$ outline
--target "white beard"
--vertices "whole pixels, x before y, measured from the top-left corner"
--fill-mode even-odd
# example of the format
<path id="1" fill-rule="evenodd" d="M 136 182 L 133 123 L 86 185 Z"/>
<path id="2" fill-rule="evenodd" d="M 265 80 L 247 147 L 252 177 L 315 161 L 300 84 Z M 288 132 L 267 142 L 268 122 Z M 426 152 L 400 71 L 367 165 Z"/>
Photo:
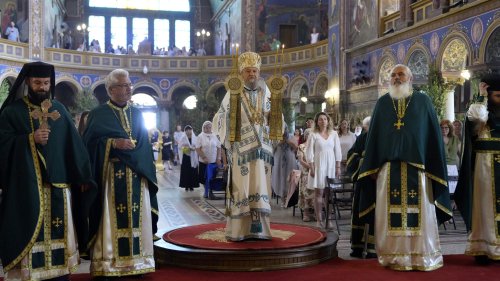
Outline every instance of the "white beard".
<path id="1" fill-rule="evenodd" d="M 397 100 L 408 97 L 412 92 L 412 88 L 410 83 L 408 82 L 404 82 L 406 83 L 402 83 L 399 85 L 393 85 L 391 84 L 389 88 L 389 93 L 392 98 Z"/>

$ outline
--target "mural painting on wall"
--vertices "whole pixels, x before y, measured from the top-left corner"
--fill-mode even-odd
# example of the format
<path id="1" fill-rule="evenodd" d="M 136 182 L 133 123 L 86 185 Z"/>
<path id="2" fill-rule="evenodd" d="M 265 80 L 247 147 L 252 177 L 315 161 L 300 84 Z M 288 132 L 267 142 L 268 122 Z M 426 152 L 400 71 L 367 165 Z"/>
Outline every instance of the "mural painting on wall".
<path id="1" fill-rule="evenodd" d="M 377 33 L 376 12 L 376 0 L 357 0 L 355 1 L 349 1 L 350 8 L 349 11 L 351 11 L 350 23 L 349 28 L 348 43 L 350 47 L 361 44 L 374 39 L 377 37 Z"/>
<path id="2" fill-rule="evenodd" d="M 10 24 L 11 20 L 12 21 L 17 25 L 18 21 L 17 16 L 17 6 L 15 2 L 7 1 L 4 6 L 3 8 L 1 24 L 2 38 L 5 38 L 5 31 Z"/>
<path id="3" fill-rule="evenodd" d="M 338 59 L 336 55 L 338 51 L 337 39 L 337 35 L 334 30 L 330 35 L 330 42 L 329 49 L 330 53 L 329 58 L 330 65 L 329 70 L 329 77 L 333 78 L 338 76 L 337 70 L 338 68 Z"/>
<path id="4" fill-rule="evenodd" d="M 438 34 L 435 32 L 433 32 L 433 33 L 430 40 L 430 50 L 432 55 L 435 56 L 437 53 L 439 49 L 440 44 L 440 40 Z"/>
<path id="5" fill-rule="evenodd" d="M 330 10 L 329 17 L 330 25 L 333 25 L 338 24 L 339 20 L 339 14 L 337 2 L 339 0 L 331 0 L 330 3 L 329 12 Z"/>
<path id="6" fill-rule="evenodd" d="M 485 60 L 486 63 L 496 63 L 500 62 L 500 27 L 497 27 L 493 32 L 488 41 L 486 49 Z"/>
<path id="7" fill-rule="evenodd" d="M 288 47 L 292 47 L 309 44 L 311 40 L 310 35 L 314 26 L 320 35 L 319 40 L 327 39 L 328 31 L 328 2 L 313 0 L 292 1 L 284 0 L 256 0 L 257 9 L 256 16 L 257 25 L 256 44 L 256 48 L 258 52 L 271 51 L 272 44 L 274 37 L 283 43 Z M 280 35 L 280 28 L 287 27 L 282 30 Z M 286 40 L 293 40 L 287 44 Z"/>
<path id="8" fill-rule="evenodd" d="M 472 25 L 471 32 L 471 38 L 474 44 L 478 45 L 480 42 L 483 35 L 483 24 L 480 18 L 476 18 L 473 23 Z"/>

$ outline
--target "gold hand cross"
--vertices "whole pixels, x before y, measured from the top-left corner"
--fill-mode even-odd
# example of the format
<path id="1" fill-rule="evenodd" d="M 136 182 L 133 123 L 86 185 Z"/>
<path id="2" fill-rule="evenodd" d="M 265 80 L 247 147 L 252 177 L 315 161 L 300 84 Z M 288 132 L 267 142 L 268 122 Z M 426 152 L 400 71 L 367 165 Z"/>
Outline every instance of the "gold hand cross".
<path id="1" fill-rule="evenodd" d="M 41 103 L 41 110 L 37 108 L 30 112 L 30 116 L 35 119 L 39 119 L 40 123 L 40 124 L 39 128 L 44 129 L 49 129 L 50 127 L 48 123 L 48 118 L 52 119 L 54 121 L 60 118 L 60 113 L 56 110 L 49 112 L 49 110 L 52 106 L 51 100 L 47 99 Z"/>

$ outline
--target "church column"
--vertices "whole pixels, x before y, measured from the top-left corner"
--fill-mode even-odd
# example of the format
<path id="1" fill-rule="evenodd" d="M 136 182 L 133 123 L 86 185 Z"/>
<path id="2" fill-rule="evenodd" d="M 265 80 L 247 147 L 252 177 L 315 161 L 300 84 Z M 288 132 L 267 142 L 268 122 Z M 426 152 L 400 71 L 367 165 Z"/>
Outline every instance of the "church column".
<path id="1" fill-rule="evenodd" d="M 170 132 L 174 130 L 176 129 L 174 128 L 170 128 L 170 116 L 169 112 L 172 108 L 172 101 L 160 100 L 158 102 L 158 122 L 157 126 L 161 131 L 166 130 Z"/>
<path id="2" fill-rule="evenodd" d="M 242 15 L 243 23 L 241 27 L 242 50 L 249 51 L 256 51 L 255 45 L 256 37 L 255 33 L 256 21 L 255 14 L 256 12 L 255 1 L 251 0 L 244 0 L 242 4 Z"/>
<path id="3" fill-rule="evenodd" d="M 282 101 L 284 119 L 287 124 L 289 129 L 289 133 L 293 134 L 293 130 L 296 128 L 295 115 L 296 117 L 295 107 L 295 103 L 289 98 L 284 98 Z"/>
<path id="4" fill-rule="evenodd" d="M 29 22 L 30 26 L 29 31 L 29 58 L 35 60 L 44 60 L 44 20 L 44 1 L 40 0 L 29 0 Z"/>
<path id="5" fill-rule="evenodd" d="M 313 105 L 313 110 L 314 114 L 321 112 L 322 108 L 321 107 L 323 102 L 325 102 L 326 98 L 325 100 L 324 96 L 310 96 L 312 97 L 308 97 L 308 103 L 312 103 Z"/>
<path id="6" fill-rule="evenodd" d="M 400 20 L 399 25 L 400 28 L 404 28 L 413 25 L 413 11 L 411 7 L 411 4 L 415 1 L 411 0 L 400 0 Z"/>
<path id="7" fill-rule="evenodd" d="M 451 121 L 455 120 L 455 103 L 454 99 L 455 89 L 458 86 L 462 86 L 465 80 L 463 78 L 454 76 L 455 77 L 444 77 L 445 82 L 444 84 L 445 106 L 444 118 L 447 119 Z"/>

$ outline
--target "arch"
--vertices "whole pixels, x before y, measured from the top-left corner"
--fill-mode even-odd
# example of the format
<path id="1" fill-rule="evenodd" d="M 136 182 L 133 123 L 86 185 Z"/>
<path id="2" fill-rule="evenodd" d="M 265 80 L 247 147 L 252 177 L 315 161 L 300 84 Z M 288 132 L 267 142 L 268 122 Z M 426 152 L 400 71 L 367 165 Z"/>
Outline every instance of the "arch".
<path id="1" fill-rule="evenodd" d="M 297 76 L 293 78 L 293 80 L 289 83 L 287 92 L 289 93 L 288 97 L 290 98 L 290 103 L 295 103 L 300 101 L 300 93 L 303 86 L 304 86 L 304 84 L 309 91 L 310 87 L 307 78 L 302 75 L 297 75 Z"/>
<path id="2" fill-rule="evenodd" d="M 106 89 L 105 88 L 105 84 L 103 83 L 98 83 L 100 84 L 96 84 L 94 88 L 93 86 L 92 92 L 91 92 L 98 101 L 100 105 L 108 101 L 109 99 L 109 97 Z"/>
<path id="3" fill-rule="evenodd" d="M 315 96 L 324 97 L 324 93 L 328 90 L 328 76 L 326 72 L 323 71 L 318 74 L 316 79 L 314 83 L 313 90 L 313 96 Z"/>
<path id="4" fill-rule="evenodd" d="M 74 93 L 81 93 L 83 92 L 83 88 L 82 87 L 77 80 L 74 79 L 73 76 L 72 76 L 65 74 L 58 77 L 56 77 L 55 84 L 56 82 L 56 86 L 61 83 L 65 83 L 67 85 L 72 89 Z"/>
<path id="5" fill-rule="evenodd" d="M 104 88 L 104 90 L 106 90 L 105 87 L 105 78 L 100 78 L 100 79 L 94 82 L 90 87 L 90 92 L 94 93 L 97 87 L 101 86 L 101 84 Z"/>
<path id="6" fill-rule="evenodd" d="M 207 90 L 207 96 L 214 96 L 215 98 L 219 103 L 219 105 L 222 101 L 225 95 L 226 91 L 224 83 L 224 81 L 218 81 L 209 86 L 209 87 Z"/>
<path id="7" fill-rule="evenodd" d="M 76 100 L 77 96 L 79 93 L 83 93 L 83 91 L 78 92 L 78 88 L 75 84 L 70 81 L 72 80 L 68 80 L 64 81 L 59 81 L 55 86 L 55 94 L 54 98 L 60 102 L 65 106 L 68 108 L 73 107 L 76 105 Z"/>
<path id="8" fill-rule="evenodd" d="M 493 62 L 489 56 L 496 55 L 488 53 L 488 50 L 496 50 L 498 53 L 498 49 L 500 46 L 500 17 L 496 17 L 496 18 L 493 22 L 489 27 L 485 33 L 479 50 L 479 58 L 481 63 L 498 63 L 498 61 Z M 498 44 L 494 47 L 491 47 L 490 48 L 491 44 Z M 500 54 L 497 53 L 496 56 L 500 59 Z"/>
<path id="9" fill-rule="evenodd" d="M 155 84 L 148 81 L 140 81 L 136 83 L 135 83 L 133 88 L 132 90 L 132 94 L 136 94 L 138 90 L 143 89 L 144 89 L 145 93 L 150 95 L 156 100 L 160 98 L 162 92 L 160 88 Z"/>
<path id="10" fill-rule="evenodd" d="M 0 82 L 2 82 L 5 80 L 3 79 L 8 79 L 8 80 L 12 86 L 17 78 L 18 74 L 18 73 L 14 68 L 10 68 L 8 69 L 0 75 Z"/>
<path id="11" fill-rule="evenodd" d="M 421 37 L 408 49 L 406 60 L 405 58 L 404 64 L 408 66 L 412 72 L 413 76 L 413 80 L 418 84 L 423 83 L 427 80 L 427 76 L 429 72 L 429 65 L 431 61 L 431 57 L 430 52 L 426 46 L 423 43 Z"/>
<path id="12" fill-rule="evenodd" d="M 472 64 L 472 46 L 470 41 L 466 34 L 456 26 L 452 26 L 449 32 L 442 42 L 440 49 L 437 56 L 436 61 L 443 74 L 447 72 L 458 72 L 458 76 L 460 71 L 464 69 L 468 66 Z"/>
<path id="13" fill-rule="evenodd" d="M 377 79 L 379 87 L 378 89 L 379 93 L 379 97 L 380 96 L 386 92 L 388 88 L 390 80 L 390 72 L 392 69 L 396 64 L 396 58 L 392 52 L 386 51 L 382 58 L 381 57 L 379 68 L 377 72 Z"/>
<path id="14" fill-rule="evenodd" d="M 198 88 L 196 85 L 189 81 L 185 80 L 181 80 L 176 83 L 171 87 L 166 96 L 166 101 L 172 101 L 173 95 L 174 92 L 178 89 L 184 87 L 191 89 L 195 92 L 199 89 Z"/>

